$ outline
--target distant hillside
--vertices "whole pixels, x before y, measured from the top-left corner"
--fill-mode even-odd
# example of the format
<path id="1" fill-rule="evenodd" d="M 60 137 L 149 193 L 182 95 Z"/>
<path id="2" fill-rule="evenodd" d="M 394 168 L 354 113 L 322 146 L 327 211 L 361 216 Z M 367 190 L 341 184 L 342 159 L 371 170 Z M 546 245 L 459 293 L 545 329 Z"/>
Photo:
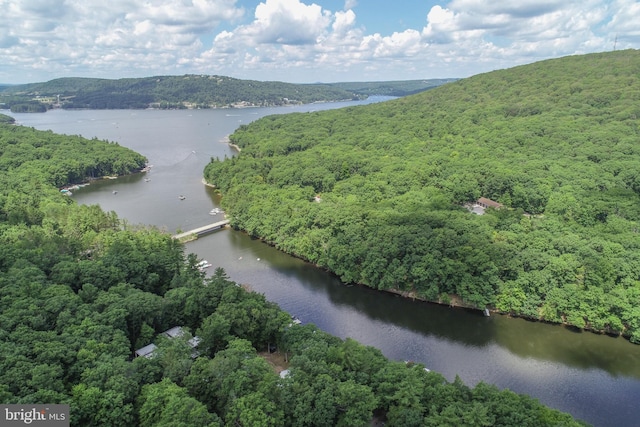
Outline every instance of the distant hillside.
<path id="1" fill-rule="evenodd" d="M 211 162 L 205 170 L 206 179 L 224 193 L 223 204 L 234 226 L 338 274 L 342 280 L 423 299 L 493 309 L 506 313 L 627 335 L 640 344 L 640 128 L 640 51 L 628 50 L 556 59 L 471 77 L 423 93 L 383 103 L 324 112 L 267 117 L 240 128 L 230 139 L 243 150 L 234 160 Z M 505 205 L 501 210 L 488 209 L 484 215 L 474 215 L 462 206 L 484 197 Z"/>
<path id="2" fill-rule="evenodd" d="M 10 107 L 20 104 L 20 108 L 25 109 L 28 104 L 36 101 L 49 107 L 105 109 L 128 108 L 208 108 L 281 105 L 333 101 L 365 98 L 371 94 L 400 96 L 405 94 L 427 89 L 446 82 L 446 80 L 431 80 L 407 82 L 389 82 L 345 84 L 295 84 L 279 82 L 265 82 L 249 80 L 242 80 L 221 76 L 194 75 L 160 76 L 145 78 L 112 80 L 88 78 L 62 78 L 43 83 L 37 83 L 0 88 L 0 100 Z"/>
<path id="3" fill-rule="evenodd" d="M 369 96 L 376 95 L 392 96 L 401 97 L 414 94 L 437 87 L 444 84 L 458 80 L 453 78 L 448 79 L 428 79 L 418 80 L 396 81 L 366 82 L 350 82 L 332 83 L 331 86 L 356 93 L 360 95 L 365 95 Z"/>
<path id="4" fill-rule="evenodd" d="M 39 99 L 45 103 L 54 104 L 58 103 L 58 96 L 63 108 L 82 108 L 101 109 L 124 108 L 203 108 L 239 106 L 266 106 L 341 100 L 357 97 L 355 93 L 325 85 L 300 85 L 277 82 L 262 82 L 237 79 L 221 76 L 184 75 L 186 76 L 160 76 L 145 78 L 112 80 L 85 78 L 62 78 L 43 83 L 22 85 L 6 89 L 3 94 L 17 96 L 30 99 Z"/>

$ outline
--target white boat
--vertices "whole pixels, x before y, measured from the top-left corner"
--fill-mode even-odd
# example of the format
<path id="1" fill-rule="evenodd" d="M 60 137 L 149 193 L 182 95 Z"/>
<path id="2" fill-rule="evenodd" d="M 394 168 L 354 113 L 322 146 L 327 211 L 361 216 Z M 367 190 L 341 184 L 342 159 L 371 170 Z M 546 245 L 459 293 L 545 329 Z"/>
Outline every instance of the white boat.
<path id="1" fill-rule="evenodd" d="M 196 264 L 196 266 L 198 269 L 198 270 L 202 271 L 212 266 L 207 260 L 201 260 L 200 262 Z"/>
<path id="2" fill-rule="evenodd" d="M 216 215 L 222 212 L 221 211 L 219 208 L 215 208 L 213 209 L 208 213 L 211 215 Z"/>

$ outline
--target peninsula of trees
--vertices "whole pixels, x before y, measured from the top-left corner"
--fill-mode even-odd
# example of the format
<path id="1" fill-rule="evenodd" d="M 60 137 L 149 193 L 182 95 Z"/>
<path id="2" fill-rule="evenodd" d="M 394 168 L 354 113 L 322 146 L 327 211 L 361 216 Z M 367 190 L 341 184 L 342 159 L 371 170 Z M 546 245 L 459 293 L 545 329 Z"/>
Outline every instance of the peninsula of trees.
<path id="1" fill-rule="evenodd" d="M 369 426 L 374 417 L 390 426 L 439 426 L 443 425 L 496 426 L 580 426 L 570 416 L 548 408 L 533 399 L 481 383 L 471 389 L 457 379 L 450 384 L 441 375 L 416 364 L 389 361 L 377 350 L 331 336 L 310 325 L 296 325 L 291 317 L 261 295 L 245 291 L 218 269 L 208 278 L 197 268 L 198 259 L 169 235 L 152 228 L 132 227 L 96 206 L 79 206 L 55 187 L 65 180 L 72 184 L 80 175 L 129 173 L 144 163 L 144 157 L 116 144 L 38 131 L 13 125 L 10 118 L 0 117 L 0 403 L 70 403 L 71 426 L 342 426 Z M 154 342 L 156 349 L 149 357 L 134 357 L 135 350 Z M 270 362 L 274 345 L 283 359 L 277 370 Z M 179 325 L 183 334 L 171 339 L 162 332 Z"/>
<path id="2" fill-rule="evenodd" d="M 239 128 L 230 138 L 242 150 L 234 159 L 215 159 L 205 168 L 205 178 L 223 193 L 222 202 L 233 226 L 336 273 L 344 282 L 361 284 L 426 300 L 454 303 L 626 336 L 638 344 L 640 338 L 640 55 L 636 49 L 556 59 L 471 77 L 419 94 L 379 104 L 330 111 L 267 117 Z M 465 207 L 483 196 L 504 206 L 476 216 Z"/>
<path id="3" fill-rule="evenodd" d="M 52 107 L 102 109 L 152 108 L 220 108 L 258 106 L 274 106 L 358 99 L 373 95 L 401 96 L 430 89 L 454 79 L 434 79 L 407 81 L 319 84 L 295 84 L 271 81 L 266 82 L 211 75 L 185 75 L 181 76 L 162 76 L 113 80 L 89 78 L 61 78 L 42 83 L 0 87 L 0 101 L 14 112 L 41 112 Z"/>

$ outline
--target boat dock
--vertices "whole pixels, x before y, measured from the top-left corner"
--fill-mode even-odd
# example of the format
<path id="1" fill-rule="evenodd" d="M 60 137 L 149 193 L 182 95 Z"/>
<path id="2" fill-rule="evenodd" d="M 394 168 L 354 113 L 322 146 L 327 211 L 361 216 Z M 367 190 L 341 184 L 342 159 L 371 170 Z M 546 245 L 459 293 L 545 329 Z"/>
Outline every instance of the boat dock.
<path id="1" fill-rule="evenodd" d="M 217 222 L 200 227 L 181 233 L 171 236 L 175 239 L 181 240 L 193 236 L 196 238 L 207 234 L 225 227 L 225 226 L 229 224 L 229 220 L 224 220 Z"/>

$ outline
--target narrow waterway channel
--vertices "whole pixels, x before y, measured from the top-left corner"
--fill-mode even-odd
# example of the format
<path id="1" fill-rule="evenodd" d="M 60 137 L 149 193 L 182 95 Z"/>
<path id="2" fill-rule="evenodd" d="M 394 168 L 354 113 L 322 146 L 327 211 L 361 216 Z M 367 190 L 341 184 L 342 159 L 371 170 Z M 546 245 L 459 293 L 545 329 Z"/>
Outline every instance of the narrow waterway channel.
<path id="1" fill-rule="evenodd" d="M 483 317 L 481 313 L 418 302 L 356 286 L 345 286 L 331 274 L 281 252 L 240 232 L 226 229 L 187 244 L 186 249 L 224 269 L 232 280 L 247 284 L 305 322 L 314 323 L 327 332 L 343 338 L 350 337 L 380 349 L 390 359 L 417 361 L 453 380 L 457 374 L 470 386 L 482 381 L 536 397 L 542 402 L 598 426 L 636 426 L 640 414 L 640 348 L 623 339 L 572 330 L 568 328 L 501 316 Z M 235 154 L 224 140 L 237 126 L 266 115 L 340 107 L 356 103 L 336 103 L 284 108 L 252 108 L 237 110 L 189 110 L 173 111 L 143 110 L 71 111 L 55 110 L 42 114 L 11 114 L 22 124 L 39 129 L 116 141 L 145 155 L 153 166 L 148 174 L 96 182 L 79 190 L 72 196 L 80 204 L 100 204 L 104 210 L 112 210 L 131 224 L 155 225 L 171 233 L 196 227 L 222 219 L 222 215 L 212 216 L 209 211 L 218 205 L 218 196 L 201 182 L 203 169 L 211 157 L 225 158 Z"/>

